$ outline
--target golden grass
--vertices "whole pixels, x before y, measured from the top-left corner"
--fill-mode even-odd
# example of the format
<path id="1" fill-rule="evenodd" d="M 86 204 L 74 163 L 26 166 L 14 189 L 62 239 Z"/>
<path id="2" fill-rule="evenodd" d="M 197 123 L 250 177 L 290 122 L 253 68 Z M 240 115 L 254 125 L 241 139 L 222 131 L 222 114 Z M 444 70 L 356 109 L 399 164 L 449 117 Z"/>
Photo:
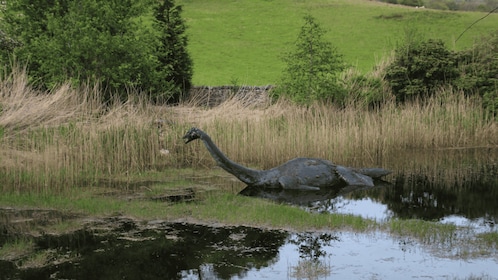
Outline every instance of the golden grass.
<path id="1" fill-rule="evenodd" d="M 401 106 L 389 100 L 376 110 L 369 110 L 359 105 L 351 104 L 341 109 L 328 104 L 316 103 L 309 106 L 299 106 L 283 100 L 253 107 L 248 100 L 233 98 L 214 108 L 199 107 L 192 101 L 173 107 L 151 105 L 145 97 L 134 95 L 126 102 L 115 101 L 104 107 L 100 102 L 99 88 L 87 86 L 75 89 L 66 84 L 58 87 L 48 93 L 36 91 L 29 86 L 25 72 L 21 69 L 3 77 L 0 83 L 0 187 L 3 191 L 53 191 L 94 184 L 106 176 L 121 176 L 123 180 L 143 171 L 185 167 L 210 167 L 215 163 L 200 142 L 184 145 L 181 138 L 188 128 L 195 125 L 207 132 L 224 152 L 235 161 L 260 168 L 269 168 L 295 157 L 321 157 L 344 165 L 359 166 L 384 166 L 386 158 L 401 151 L 428 149 L 482 147 L 496 147 L 498 143 L 498 127 L 496 121 L 486 116 L 478 100 L 466 97 L 450 89 L 445 89 L 434 98 Z"/>
<path id="2" fill-rule="evenodd" d="M 155 164 L 159 155 L 159 135 L 154 123 L 157 116 L 143 98 L 136 98 L 124 103 L 116 101 L 108 106 L 101 105 L 98 87 L 83 87 L 76 90 L 68 85 L 62 85 L 47 93 L 34 90 L 28 85 L 25 72 L 19 71 L 3 78 L 0 84 L 0 163 L 1 181 L 3 189 L 46 191 L 63 188 L 70 188 L 77 184 L 92 183 L 104 174 L 122 174 L 146 170 Z"/>

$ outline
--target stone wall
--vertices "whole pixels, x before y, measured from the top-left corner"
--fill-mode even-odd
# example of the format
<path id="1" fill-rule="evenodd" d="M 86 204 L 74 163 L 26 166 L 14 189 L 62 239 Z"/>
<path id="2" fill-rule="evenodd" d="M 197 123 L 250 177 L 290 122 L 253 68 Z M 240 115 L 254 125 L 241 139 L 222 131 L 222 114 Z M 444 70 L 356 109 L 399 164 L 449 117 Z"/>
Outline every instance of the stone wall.
<path id="1" fill-rule="evenodd" d="M 268 105 L 270 101 L 269 94 L 273 87 L 271 84 L 266 86 L 216 86 L 212 87 L 208 86 L 196 86 L 191 88 L 189 92 L 188 101 L 189 102 L 197 106 L 203 106 L 212 107 L 217 106 L 227 100 L 233 98 L 245 105 L 250 106 L 264 106 Z"/>

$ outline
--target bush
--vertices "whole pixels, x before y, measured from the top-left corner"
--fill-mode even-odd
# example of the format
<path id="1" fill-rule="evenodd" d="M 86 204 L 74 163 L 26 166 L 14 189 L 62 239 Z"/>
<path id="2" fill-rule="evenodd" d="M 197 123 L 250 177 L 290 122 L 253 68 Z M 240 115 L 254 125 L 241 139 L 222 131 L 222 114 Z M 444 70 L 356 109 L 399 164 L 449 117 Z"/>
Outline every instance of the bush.
<path id="1" fill-rule="evenodd" d="M 385 69 L 385 79 L 388 83 L 397 101 L 401 102 L 417 98 L 426 98 L 432 95 L 440 88 L 444 86 L 452 86 L 462 91 L 468 96 L 477 95 L 482 99 L 484 108 L 495 117 L 498 113 L 498 31 L 489 36 L 481 39 L 470 49 L 457 52 L 452 52 L 446 49 L 441 41 L 429 40 L 420 42 L 412 41 L 396 49 L 394 61 Z"/>
<path id="2" fill-rule="evenodd" d="M 419 0 L 398 0 L 398 4 L 415 7 L 418 6 L 422 6 L 424 5 L 423 1 Z"/>
<path id="3" fill-rule="evenodd" d="M 396 49 L 394 61 L 387 67 L 385 78 L 388 82 L 397 101 L 402 102 L 413 99 L 420 98 L 425 98 L 433 95 L 439 87 L 450 82 L 458 76 L 458 72 L 455 59 L 455 54 L 447 49 L 442 41 L 438 40 L 426 40 L 428 41 L 418 42 L 414 41 L 406 44 Z"/>
<path id="4" fill-rule="evenodd" d="M 459 52 L 457 58 L 459 66 L 460 76 L 455 80 L 454 85 L 465 92 L 468 95 L 479 94 L 483 99 L 483 104 L 486 109 L 495 115 L 498 115 L 498 30 L 496 32 L 487 37 L 483 38 L 474 45 L 471 49 Z"/>
<path id="5" fill-rule="evenodd" d="M 74 84 L 88 83 L 99 83 L 106 91 L 105 99 L 118 93 L 124 97 L 131 88 L 148 93 L 153 97 L 171 95 L 178 87 L 189 84 L 190 76 L 186 75 L 184 80 L 173 78 L 178 67 L 176 62 L 165 60 L 164 48 L 169 48 L 181 35 L 174 37 L 163 33 L 172 30 L 183 33 L 185 28 L 178 28 L 177 24 L 181 24 L 182 20 L 171 20 L 171 25 L 165 27 L 165 23 L 152 25 L 143 23 L 142 19 L 150 16 L 152 1 L 146 0 L 137 1 L 127 0 L 83 0 L 79 1 L 61 0 L 43 0 L 34 2 L 27 0 L 7 1 L 3 14 L 5 21 L 5 32 L 21 44 L 11 50 L 4 50 L 12 57 L 27 65 L 31 82 L 38 87 L 49 89 L 70 79 Z M 175 7 L 172 0 L 164 0 L 172 10 Z M 166 46 L 161 37 L 170 36 Z M 185 40 L 177 44 L 185 47 Z M 172 17 L 179 17 L 178 13 L 173 13 Z"/>
<path id="6" fill-rule="evenodd" d="M 308 15 L 303 18 L 305 22 L 296 41 L 294 50 L 286 54 L 283 59 L 286 65 L 281 82 L 274 91 L 275 96 L 285 95 L 297 103 L 309 103 L 315 100 L 324 100 L 341 103 L 344 101 L 345 93 L 344 89 L 339 84 L 338 79 L 338 75 L 344 68 L 342 57 L 330 43 L 323 40 L 323 36 L 324 32 L 312 16 Z"/>
<path id="7" fill-rule="evenodd" d="M 391 98 L 391 94 L 388 88 L 386 86 L 383 78 L 375 75 L 375 72 L 364 75 L 353 69 L 349 69 L 345 74 L 343 79 L 345 88 L 347 93 L 347 98 L 346 102 L 349 103 L 370 108 L 379 108 L 383 103 Z"/>

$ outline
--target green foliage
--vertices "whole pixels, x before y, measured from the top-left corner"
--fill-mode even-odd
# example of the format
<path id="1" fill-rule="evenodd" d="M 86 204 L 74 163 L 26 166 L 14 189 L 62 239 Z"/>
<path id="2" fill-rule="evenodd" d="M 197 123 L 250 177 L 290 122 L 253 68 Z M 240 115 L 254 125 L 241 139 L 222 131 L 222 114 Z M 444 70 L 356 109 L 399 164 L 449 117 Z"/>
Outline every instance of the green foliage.
<path id="1" fill-rule="evenodd" d="M 459 52 L 457 57 L 460 68 L 460 77 L 454 82 L 455 86 L 464 91 L 467 95 L 476 94 L 480 95 L 483 99 L 483 104 L 487 111 L 494 115 L 498 115 L 498 31 L 487 37 L 481 38 L 471 49 Z"/>
<path id="2" fill-rule="evenodd" d="M 188 92 L 192 84 L 191 83 L 193 73 L 192 66 L 192 61 L 187 51 L 188 38 L 185 34 L 186 28 L 185 22 L 181 17 L 182 7 L 175 4 L 171 1 L 166 0 L 155 8 L 155 16 L 157 28 L 161 31 L 160 39 L 160 44 L 157 50 L 157 54 L 159 62 L 159 72 L 165 75 L 161 78 L 174 86 L 170 92 L 173 94 L 170 96 L 175 102 L 178 101 L 182 94 Z"/>
<path id="3" fill-rule="evenodd" d="M 113 0 L 109 1 L 95 0 L 69 1 L 71 0 L 38 1 L 34 4 L 27 0 L 7 1 L 4 13 L 7 33 L 22 45 L 9 52 L 20 62 L 28 65 L 31 82 L 47 90 L 70 79 L 74 84 L 86 83 L 99 83 L 107 90 L 106 100 L 116 91 L 123 97 L 132 87 L 153 95 L 171 94 L 171 89 L 176 87 L 176 79 L 167 79 L 178 67 L 176 62 L 168 61 L 171 56 L 165 56 L 163 51 L 158 54 L 161 49 L 175 44 L 177 38 L 162 34 L 163 30 L 183 33 L 185 28 L 175 28 L 178 22 L 179 12 L 172 15 L 172 20 L 163 24 L 159 24 L 156 29 L 141 22 L 142 18 L 150 13 L 150 1 Z M 171 0 L 164 0 L 165 5 L 173 5 Z M 182 83 L 187 84 L 190 79 L 188 75 Z M 159 35 L 162 40 L 158 40 Z"/>
<path id="4" fill-rule="evenodd" d="M 283 59 L 286 64 L 281 83 L 275 91 L 276 95 L 285 95 L 297 103 L 309 103 L 315 100 L 326 100 L 336 102 L 343 102 L 345 94 L 345 92 L 338 83 L 337 75 L 345 68 L 341 55 L 333 48 L 331 44 L 323 39 L 324 31 L 315 20 L 312 16 L 308 15 L 303 18 L 305 22 L 295 43 L 294 50 L 286 54 Z"/>
<path id="5" fill-rule="evenodd" d="M 0 55 L 4 56 L 3 57 L 3 60 L 7 60 L 9 56 L 6 56 L 6 54 L 13 51 L 13 49 L 20 46 L 19 42 L 15 40 L 8 35 L 2 30 L 0 30 Z"/>
<path id="6" fill-rule="evenodd" d="M 395 59 L 385 70 L 385 78 L 392 90 L 398 101 L 402 102 L 416 98 L 426 98 L 434 94 L 440 87 L 451 86 L 464 92 L 467 96 L 476 95 L 482 98 L 483 106 L 487 112 L 494 116 L 498 115 L 498 31 L 489 36 L 479 39 L 472 48 L 457 52 L 450 52 L 441 41 L 433 40 L 420 41 L 416 40 L 409 41 L 396 50 Z"/>
<path id="7" fill-rule="evenodd" d="M 439 87 L 444 85 L 456 78 L 458 74 L 454 53 L 448 50 L 441 40 L 431 40 L 424 41 L 412 41 L 407 43 L 396 49 L 394 61 L 387 67 L 385 78 L 388 82 L 397 100 L 401 102 L 418 98 L 426 98 L 434 94 Z"/>
<path id="8" fill-rule="evenodd" d="M 411 6 L 415 7 L 416 6 L 423 6 L 423 1 L 421 0 L 398 0 L 397 3 L 403 5 L 407 6 Z"/>
<path id="9" fill-rule="evenodd" d="M 381 77 L 376 77 L 372 75 L 364 75 L 358 72 L 352 71 L 348 71 L 344 79 L 344 86 L 347 92 L 347 102 L 365 106 L 371 108 L 378 106 L 382 103 L 386 101 L 390 96 L 390 92 L 386 89 L 385 82 Z"/>

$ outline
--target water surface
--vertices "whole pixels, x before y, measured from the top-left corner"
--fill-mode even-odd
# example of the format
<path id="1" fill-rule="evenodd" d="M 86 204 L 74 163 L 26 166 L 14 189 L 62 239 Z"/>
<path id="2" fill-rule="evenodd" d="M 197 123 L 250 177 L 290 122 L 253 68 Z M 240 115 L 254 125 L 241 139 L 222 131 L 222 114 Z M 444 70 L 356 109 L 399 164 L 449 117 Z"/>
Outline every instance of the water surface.
<path id="1" fill-rule="evenodd" d="M 438 254 L 435 248 L 420 244 L 409 238 L 397 238 L 381 232 L 359 233 L 337 231 L 292 233 L 278 230 L 265 230 L 247 227 L 215 227 L 159 221 L 151 221 L 144 225 L 125 218 L 115 218 L 111 221 L 102 220 L 95 223 L 92 228 L 61 236 L 43 236 L 36 239 L 38 253 L 47 252 L 57 259 L 54 264 L 40 268 L 17 269 L 12 263 L 0 262 L 1 279 L 276 279 L 399 279 L 400 274 L 405 279 L 463 279 L 474 276 L 487 277 L 498 274 L 497 257 L 459 259 Z M 314 263 L 313 270 L 301 269 L 308 263 Z M 102 225 L 114 224 L 114 228 L 102 230 Z"/>
<path id="2" fill-rule="evenodd" d="M 301 206 L 313 211 L 356 215 L 380 221 L 384 221 L 395 218 L 400 219 L 417 219 L 477 227 L 483 230 L 494 230 L 498 219 L 498 149 L 484 149 L 456 149 L 421 151 L 414 154 L 410 153 L 402 154 L 385 159 L 378 165 L 393 170 L 393 174 L 386 177 L 384 181 L 376 181 L 376 187 L 369 189 L 359 189 L 351 188 L 311 192 L 307 192 L 276 190 L 242 190 L 243 195 L 256 196 Z"/>
<path id="3" fill-rule="evenodd" d="M 359 233 L 332 229 L 318 232 L 293 232 L 245 227 L 226 227 L 156 221 L 137 221 L 122 217 L 114 217 L 94 221 L 85 228 L 69 234 L 57 236 L 45 234 L 35 238 L 36 255 L 49 259 L 51 264 L 40 267 L 29 265 L 30 257 L 22 258 L 15 261 L 0 261 L 0 279 L 401 279 L 460 279 L 494 279 L 498 273 L 498 253 L 495 248 L 487 248 L 487 254 L 479 254 L 480 248 L 473 248 L 451 243 L 443 244 L 422 243 L 410 237 L 401 237 L 378 231 Z M 349 188 L 307 192 L 244 189 L 243 185 L 228 178 L 216 178 L 214 185 L 221 190 L 268 199 L 301 207 L 308 211 L 358 215 L 381 223 L 394 219 L 416 219 L 455 224 L 462 228 L 456 233 L 471 236 L 482 233 L 497 232 L 496 224 L 498 217 L 498 149 L 468 149 L 408 153 L 378 160 L 378 165 L 391 169 L 395 172 L 371 189 Z M 11 209 L 0 209 L 0 244 L 13 236 L 4 236 L 12 224 L 8 221 L 12 215 L 24 215 Z M 67 218 L 53 211 L 26 210 L 25 215 L 63 220 Z"/>

